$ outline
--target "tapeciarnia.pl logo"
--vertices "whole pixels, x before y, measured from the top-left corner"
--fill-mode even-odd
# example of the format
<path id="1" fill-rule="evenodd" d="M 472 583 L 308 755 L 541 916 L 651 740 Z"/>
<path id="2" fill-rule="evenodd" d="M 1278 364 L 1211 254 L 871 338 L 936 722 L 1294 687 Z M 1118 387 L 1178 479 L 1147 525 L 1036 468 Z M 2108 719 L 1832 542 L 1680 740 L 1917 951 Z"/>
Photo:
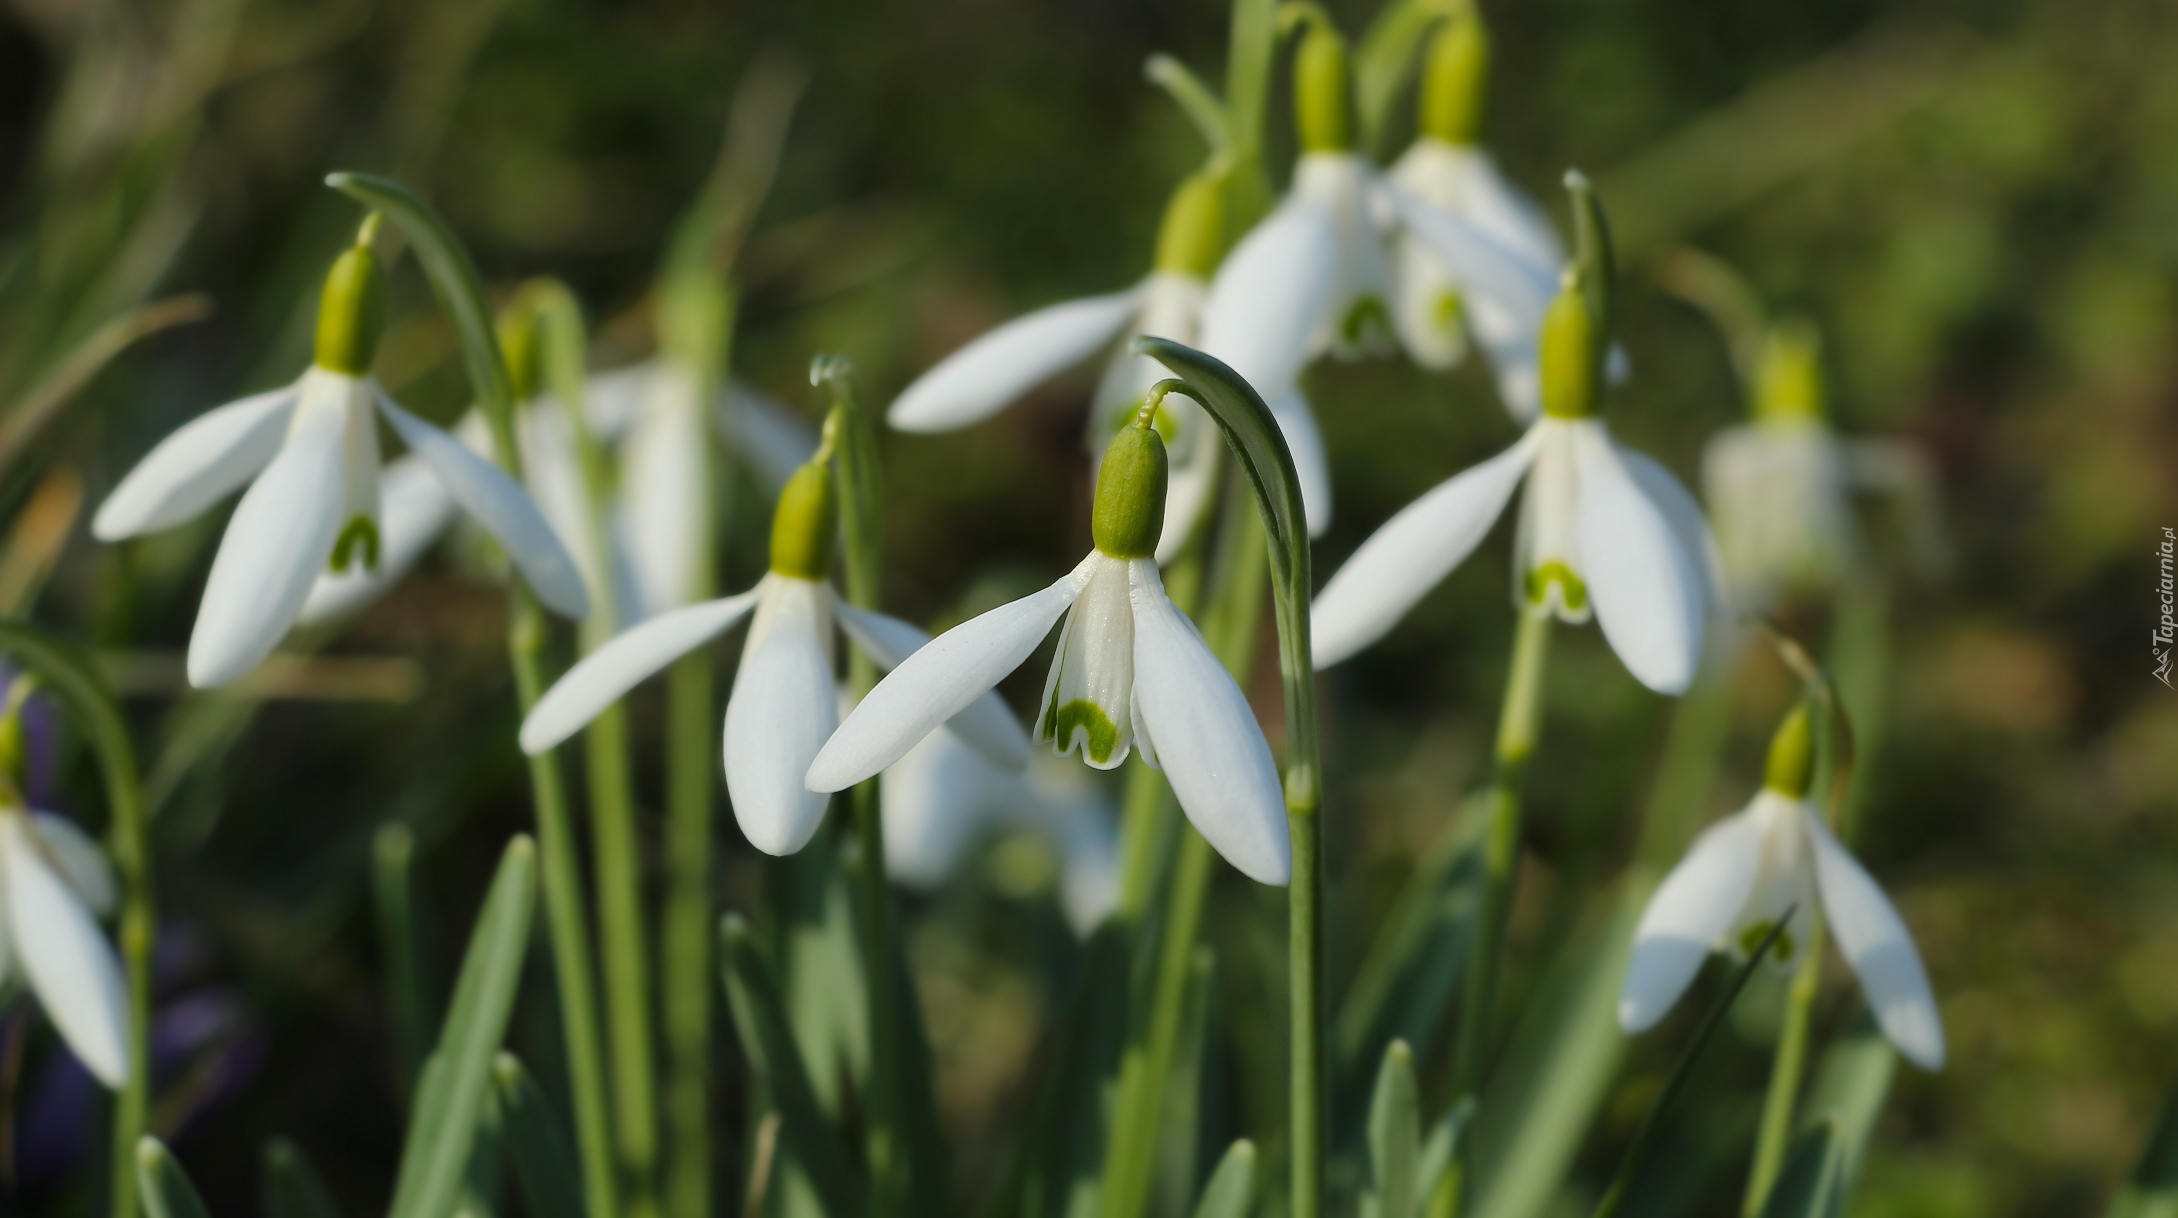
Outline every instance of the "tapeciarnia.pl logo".
<path id="1" fill-rule="evenodd" d="M 2153 675 L 2168 687 L 2177 688 L 2172 682 L 2173 663 L 2172 652 L 2174 639 L 2178 639 L 2178 620 L 2174 620 L 2174 604 L 2178 604 L 2178 584 L 2174 584 L 2174 550 L 2178 550 L 2178 531 L 2165 526 L 2162 540 L 2158 548 L 2160 572 L 2159 586 L 2160 618 L 2153 632 L 2152 649 L 2156 665 Z"/>

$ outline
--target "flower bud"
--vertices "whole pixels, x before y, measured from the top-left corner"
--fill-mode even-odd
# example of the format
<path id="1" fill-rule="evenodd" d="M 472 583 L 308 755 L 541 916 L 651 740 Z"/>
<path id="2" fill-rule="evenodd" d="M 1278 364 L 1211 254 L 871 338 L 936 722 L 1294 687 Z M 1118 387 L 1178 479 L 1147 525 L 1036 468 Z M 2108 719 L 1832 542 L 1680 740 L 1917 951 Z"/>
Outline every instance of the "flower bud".
<path id="1" fill-rule="evenodd" d="M 1221 177 L 1201 172 L 1184 179 L 1169 199 L 1158 238 L 1155 270 L 1207 280 L 1219 263 L 1223 241 L 1224 202 Z"/>
<path id="2" fill-rule="evenodd" d="M 829 452 L 824 452 L 805 464 L 789 478 L 777 501 L 772 536 L 770 567 L 775 574 L 808 580 L 823 580 L 829 575 L 838 523 L 838 509 Z"/>
<path id="3" fill-rule="evenodd" d="M 1296 52 L 1293 71 L 1297 130 L 1303 152 L 1348 152 L 1353 147 L 1349 52 L 1344 37 L 1319 15 L 1308 18 Z"/>
<path id="4" fill-rule="evenodd" d="M 316 337 L 315 364 L 329 371 L 357 377 L 368 375 L 384 325 L 385 291 L 381 266 L 368 244 L 358 244 L 343 252 L 334 262 L 324 284 Z"/>
<path id="5" fill-rule="evenodd" d="M 1097 549 L 1113 558 L 1130 559 L 1153 556 L 1164 522 L 1169 464 L 1163 439 L 1139 414 L 1136 421 L 1121 429 L 1103 455 L 1092 514 L 1093 538 Z"/>
<path id="6" fill-rule="evenodd" d="M 1812 327 L 1804 323 L 1792 322 L 1775 327 L 1766 338 L 1757 379 L 1754 414 L 1762 422 L 1818 421 L 1823 417 L 1823 393 L 1819 339 Z"/>
<path id="7" fill-rule="evenodd" d="M 1795 799 L 1804 799 L 1811 785 L 1814 762 L 1814 744 L 1811 722 L 1806 703 L 1802 701 L 1789 713 L 1775 734 L 1769 751 L 1765 779 L 1765 787 Z"/>
<path id="8" fill-rule="evenodd" d="M 1570 273 L 1547 311 L 1541 336 L 1540 367 L 1542 406 L 1548 416 L 1567 419 L 1587 418 L 1596 412 L 1602 369 L 1602 340 L 1587 298 L 1576 277 Z"/>
<path id="9" fill-rule="evenodd" d="M 1488 35 L 1477 13 L 1469 12 L 1441 22 L 1434 33 L 1427 53 L 1419 99 L 1419 125 L 1423 134 L 1456 146 L 1474 143 L 1479 131 L 1490 56 Z"/>

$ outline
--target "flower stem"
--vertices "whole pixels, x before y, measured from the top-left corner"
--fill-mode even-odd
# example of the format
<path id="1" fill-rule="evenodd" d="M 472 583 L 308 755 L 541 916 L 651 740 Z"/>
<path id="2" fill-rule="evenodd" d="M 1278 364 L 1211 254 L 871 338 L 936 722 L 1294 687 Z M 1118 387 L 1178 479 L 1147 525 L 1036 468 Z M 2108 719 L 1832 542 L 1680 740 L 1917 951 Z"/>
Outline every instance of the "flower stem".
<path id="1" fill-rule="evenodd" d="M 1809 1049 L 1813 1005 L 1819 991 L 1823 944 L 1823 926 L 1818 918 L 1810 934 L 1803 959 L 1793 975 L 1756 1140 L 1756 1146 L 1742 1212 L 1749 1218 L 1760 1216 L 1783 1165 L 1792 1130 L 1794 1112 Z"/>
<path id="2" fill-rule="evenodd" d="M 1485 884 L 1474 948 L 1469 957 L 1463 986 L 1462 1011 L 1454 1052 L 1453 1095 L 1457 1098 L 1478 1094 L 1484 1080 L 1485 1064 L 1492 1041 L 1492 1023 L 1517 869 L 1527 771 L 1539 736 L 1552 618 L 1546 613 L 1524 612 L 1519 616 L 1495 749 L 1495 772 L 1488 796 L 1490 822 L 1485 852 Z"/>

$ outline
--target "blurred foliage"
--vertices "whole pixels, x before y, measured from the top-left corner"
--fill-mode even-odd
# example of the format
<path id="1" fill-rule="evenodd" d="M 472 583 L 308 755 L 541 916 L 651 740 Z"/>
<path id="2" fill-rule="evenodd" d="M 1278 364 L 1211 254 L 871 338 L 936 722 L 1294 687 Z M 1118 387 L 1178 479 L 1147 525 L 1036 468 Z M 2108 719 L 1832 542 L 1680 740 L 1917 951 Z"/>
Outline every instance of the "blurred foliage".
<path id="1" fill-rule="evenodd" d="M 154 1120 L 220 1214 L 251 1213 L 261 1146 L 277 1133 L 304 1147 L 347 1213 L 372 1213 L 390 1196 L 404 1085 L 370 902 L 372 836 L 389 821 L 414 833 L 423 954 L 469 920 L 507 835 L 528 824 L 495 596 L 448 554 L 338 635 L 290 644 L 322 655 L 269 697 L 183 693 L 177 663 L 222 516 L 116 549 L 50 519 L 78 478 L 93 504 L 156 439 L 206 407 L 285 378 L 303 359 L 319 272 L 356 214 L 319 182 L 334 167 L 397 173 L 440 203 L 500 285 L 549 271 L 573 283 L 598 324 L 602 365 L 648 350 L 649 288 L 669 223 L 710 173 L 732 83 L 767 48 L 798 56 L 813 82 L 747 251 L 736 372 L 815 416 L 802 374 L 813 351 L 849 353 L 878 402 L 959 343 L 1027 307 L 1123 286 L 1144 272 L 1164 193 L 1199 153 L 1185 120 L 1140 75 L 1159 49 L 1215 74 L 1226 20 L 1218 5 L 1072 0 L 712 5 L 672 0 L 13 0 L 0 15 L 0 386 L 12 410 L 98 328 L 162 293 L 206 292 L 218 315 L 125 352 L 0 475 L 0 507 L 59 547 L 36 616 L 126 657 L 157 826 L 165 918 L 163 1010 L 198 1010 L 202 1034 L 169 1064 Z M 2084 1214 L 2103 1203 L 2145 1139 L 2178 1063 L 2178 699 L 2148 676 L 2157 541 L 2178 516 L 2178 8 L 2151 0 L 1539 0 L 1486 6 L 1497 50 L 1487 137 L 1506 168 L 1542 198 L 1568 164 L 1591 171 L 1625 241 L 1624 341 L 1637 373 L 1609 407 L 1614 428 L 1692 480 L 1703 437 L 1745 411 L 1720 336 L 1655 284 L 1654 258 L 1690 242 L 1740 267 L 1767 301 L 1820 324 L 1841 427 L 1916 439 L 1938 467 L 1955 574 L 1935 583 L 1898 562 L 1888 706 L 1859 845 L 1919 934 L 1954 1047 L 1943 1075 L 1901 1070 L 1870 1150 L 1855 1213 L 1889 1216 Z M 1447 836 L 1486 756 L 1510 629 L 1502 538 L 1374 649 L 1325 681 L 1334 987 L 1349 980 L 1407 873 Z M 911 903 L 911 948 L 965 1199 L 980 1199 L 1014 1146 L 1084 960 L 1046 896 L 1051 865 L 1010 841 L 943 894 Z M 979 429 L 946 438 L 887 436 L 887 607 L 915 620 L 950 618 L 1064 569 L 1087 530 L 1081 435 L 1089 368 Z M 1566 637 L 1553 678 L 1516 926 L 1516 996 L 1622 863 L 1669 716 L 1587 630 Z M 1475 368 L 1438 378 L 1389 362 L 1318 368 L 1310 384 L 1333 455 L 1337 521 L 1317 560 L 1326 573 L 1392 510 L 1515 434 Z M 1283 901 L 1221 873 L 1209 927 L 1219 962 L 1196 1179 L 1241 1135 L 1276 1163 L 1283 1138 Z M 1713 1047 L 1688 1135 L 1662 1139 L 1679 1213 L 1731 1213 L 1775 1019 L 1743 1016 Z M 381 371 L 403 398 L 443 421 L 463 407 L 453 337 L 405 262 Z M 1692 1025 L 1686 1013 L 1635 1049 L 1579 1166 L 1589 1189 L 1605 1179 Z M 101 1152 L 60 1125 L 18 1130 L 0 1205 L 60 1215 L 89 1201 L 62 1173 Z M 1744 800 L 1790 678 L 1760 657 L 1740 672 L 1729 766 L 1703 817 Z M 531 969 L 513 1038 L 547 1092 L 561 1090 L 545 985 Z M 723 830 L 727 906 L 753 912 L 784 876 Z M 761 571 L 762 506 L 744 489 L 725 561 L 729 588 Z M 659 705 L 636 697 L 647 833 L 657 830 Z M 38 1041 L 12 1102 L 46 1103 L 52 1054 Z M 1840 1031 L 1859 1000 L 1834 968 L 1817 1028 Z M 1440 1045 L 1415 1044 L 1426 1111 L 1436 1111 Z M 1775 1012 L 1781 986 L 1761 978 L 1742 1006 Z M 1879 555 L 1901 556 L 1894 521 L 1873 518 Z M 738 1130 L 739 1065 L 719 1096 Z M 1792 624 L 1820 640 L 1828 617 L 1808 609 Z M 444 990 L 454 951 L 421 962 Z M 1357 31 L 1369 9 L 1328 5 Z"/>

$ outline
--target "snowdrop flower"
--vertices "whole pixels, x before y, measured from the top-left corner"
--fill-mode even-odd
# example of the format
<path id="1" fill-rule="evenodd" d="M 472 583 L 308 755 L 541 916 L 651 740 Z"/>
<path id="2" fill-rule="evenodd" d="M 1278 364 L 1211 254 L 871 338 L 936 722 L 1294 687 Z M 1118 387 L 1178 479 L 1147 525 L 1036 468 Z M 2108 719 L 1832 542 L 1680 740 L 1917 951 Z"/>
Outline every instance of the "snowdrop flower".
<path id="1" fill-rule="evenodd" d="M 1100 468 L 1093 518 L 1094 549 L 1073 571 L 1045 590 L 995 609 L 947 632 L 894 669 L 842 723 L 808 769 L 807 784 L 814 792 L 843 789 L 893 764 L 941 723 L 975 701 L 1026 660 L 1063 615 L 1065 619 L 1033 734 L 1063 756 L 1077 749 L 1094 768 L 1115 769 L 1134 750 L 1165 772 L 1184 812 L 1224 858 L 1258 882 L 1283 886 L 1291 875 L 1291 855 L 1281 787 L 1270 751 L 1244 696 L 1165 592 L 1152 557 L 1165 510 L 1167 463 L 1163 442 L 1152 425 L 1159 404 L 1153 392 L 1107 450 Z"/>
<path id="2" fill-rule="evenodd" d="M 532 755 L 554 747 L 609 707 L 638 683 L 754 614 L 724 720 L 723 758 L 726 782 L 737 820 L 751 843 L 774 856 L 794 853 L 808 842 L 822 820 L 827 798 L 804 788 L 803 775 L 839 719 L 831 656 L 835 625 L 881 667 L 892 669 L 929 640 L 908 623 L 854 607 L 835 595 L 828 581 L 837 519 L 830 446 L 826 445 L 791 479 L 780 497 L 773 530 L 770 573 L 746 593 L 668 611 L 622 633 L 584 658 L 543 696 L 521 727 L 520 745 Z M 964 700 L 946 716 L 950 728 L 999 764 L 1018 768 L 1025 763 L 1028 742 L 1001 701 L 994 695 Z"/>
<path id="3" fill-rule="evenodd" d="M 1422 77 L 1419 104 L 1420 135 L 1389 173 L 1390 180 L 1418 201 L 1465 221 L 1532 268 L 1563 266 L 1567 254 L 1543 209 L 1503 178 L 1490 154 L 1476 143 L 1489 52 L 1487 34 L 1478 15 L 1470 10 L 1451 16 L 1434 33 Z M 1533 419 L 1540 405 L 1535 352 L 1540 317 L 1515 313 L 1508 305 L 1532 298 L 1484 294 L 1466 300 L 1455 277 L 1429 243 L 1410 231 L 1399 234 L 1391 265 L 1392 320 L 1404 348 L 1417 364 L 1434 369 L 1452 368 L 1465 356 L 1469 331 L 1488 353 L 1504 403 L 1519 420 Z"/>
<path id="4" fill-rule="evenodd" d="M 97 918 L 114 912 L 119 894 L 111 867 L 96 842 L 63 816 L 26 810 L 11 800 L 0 804 L 0 970 L 0 980 L 19 971 L 76 1057 L 108 1088 L 120 1089 L 130 1070 L 126 990 L 116 952 L 98 926 Z"/>
<path id="5" fill-rule="evenodd" d="M 925 434 L 948 431 L 985 420 L 1041 382 L 1115 344 L 1092 406 L 1087 438 L 1095 455 L 1164 372 L 1153 360 L 1130 352 L 1132 338 L 1147 335 L 1192 345 L 1198 342 L 1208 278 L 1222 249 L 1225 175 L 1204 171 L 1184 180 L 1167 203 L 1151 275 L 1127 291 L 1052 305 L 1002 325 L 947 357 L 908 386 L 888 409 L 888 423 L 900 430 Z M 1205 504 L 1222 443 L 1209 420 L 1190 399 L 1167 397 L 1160 426 L 1171 438 L 1174 466 L 1159 561 L 1168 561 L 1190 533 Z"/>
<path id="6" fill-rule="evenodd" d="M 188 651 L 187 670 L 191 684 L 204 689 L 235 681 L 268 655 L 295 622 L 321 571 L 376 568 L 382 562 L 382 491 L 377 420 L 383 417 L 443 491 L 498 539 L 521 574 L 548 607 L 571 619 L 587 616 L 590 603 L 575 562 L 529 496 L 511 478 L 449 434 L 396 406 L 368 373 L 381 326 L 384 281 L 368 242 L 376 226 L 367 222 L 360 242 L 334 261 L 321 303 L 314 364 L 296 384 L 217 408 L 166 438 L 117 486 L 93 519 L 93 534 L 110 542 L 181 524 L 246 484 L 213 563 Z"/>
<path id="7" fill-rule="evenodd" d="M 1733 594 L 1747 609 L 1764 610 L 1786 590 L 1831 587 L 1861 555 L 1851 498 L 1856 490 L 1888 491 L 1902 499 L 1909 535 L 1924 566 L 1941 568 L 1945 551 L 1935 521 L 1933 480 L 1925 461 L 1908 444 L 1882 441 L 1845 441 L 1825 420 L 1818 335 L 1805 324 L 1785 324 L 1767 334 L 1756 376 L 1753 422 L 1720 431 L 1706 446 L 1703 465 L 1704 491 L 1714 519 L 1721 561 Z"/>
<path id="8" fill-rule="evenodd" d="M 947 730 L 930 733 L 881 774 L 886 867 L 893 881 L 922 890 L 935 889 L 955 872 L 979 838 L 995 828 L 1032 832 L 1048 841 L 1059 861 L 1058 896 L 1071 928 L 1086 936 L 1116 907 L 1118 891 L 1117 833 L 1112 811 L 1078 780 L 1080 774 L 1053 757 L 1032 757 L 1026 772 L 999 767 Z"/>
<path id="9" fill-rule="evenodd" d="M 1945 1041 L 1932 991 L 1908 928 L 1874 881 L 1831 832 L 1807 798 L 1813 749 L 1805 706 L 1789 715 L 1772 744 L 1765 786 L 1745 809 L 1707 829 L 1659 887 L 1638 924 L 1619 1006 L 1619 1022 L 1631 1034 L 1650 1028 L 1674 1005 L 1711 951 L 1726 951 L 1742 958 L 1791 910 L 1786 929 L 1777 939 L 1772 964 L 1788 969 L 1811 942 L 1818 910 L 1862 986 L 1884 1034 L 1907 1058 L 1931 1072 L 1943 1066 Z"/>
<path id="10" fill-rule="evenodd" d="M 1689 685 L 1700 658 L 1707 605 L 1714 593 L 1707 530 L 1691 497 L 1662 465 L 1618 445 L 1594 413 L 1602 361 L 1600 335 L 1575 273 L 1570 271 L 1546 327 L 1543 350 L 1543 414 L 1511 449 L 1439 485 L 1401 511 L 1368 539 L 1320 593 L 1313 608 L 1313 644 L 1318 667 L 1335 664 L 1376 641 L 1478 546 L 1524 478 L 1527 482 L 1515 545 L 1516 597 L 1529 614 L 1550 614 L 1574 624 L 1595 616 L 1612 647 L 1637 679 L 1658 692 L 1677 694 Z"/>

